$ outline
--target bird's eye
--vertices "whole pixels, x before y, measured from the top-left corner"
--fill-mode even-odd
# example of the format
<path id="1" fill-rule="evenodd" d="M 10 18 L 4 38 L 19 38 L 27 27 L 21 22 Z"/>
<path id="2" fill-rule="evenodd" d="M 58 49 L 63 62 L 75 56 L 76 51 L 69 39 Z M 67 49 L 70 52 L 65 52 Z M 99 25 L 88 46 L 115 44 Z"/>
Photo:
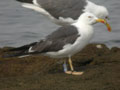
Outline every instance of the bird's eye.
<path id="1" fill-rule="evenodd" d="M 106 15 L 105 19 L 109 20 L 109 17 L 107 16 Z"/>
<path id="2" fill-rule="evenodd" d="M 106 15 L 105 19 L 109 18 L 107 17 Z"/>
<path id="3" fill-rule="evenodd" d="M 88 16 L 88 18 L 92 18 L 92 16 Z"/>

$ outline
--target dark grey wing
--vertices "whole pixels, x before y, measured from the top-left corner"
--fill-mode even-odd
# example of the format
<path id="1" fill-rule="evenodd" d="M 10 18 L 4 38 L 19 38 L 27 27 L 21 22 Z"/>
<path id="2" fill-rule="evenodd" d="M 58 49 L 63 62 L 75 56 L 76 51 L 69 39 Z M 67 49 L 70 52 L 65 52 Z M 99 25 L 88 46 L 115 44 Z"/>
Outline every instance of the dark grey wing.
<path id="1" fill-rule="evenodd" d="M 85 0 L 36 0 L 39 5 L 47 11 L 54 17 L 58 19 L 59 19 L 59 17 L 67 18 L 71 18 L 77 20 L 75 19 L 79 19 L 78 18 L 83 12 L 84 7 L 87 5 L 87 1 Z M 15 0 L 17 1 L 26 3 L 30 3 L 33 4 L 33 0 Z"/>
<path id="2" fill-rule="evenodd" d="M 70 18 L 70 17 L 74 19 L 78 19 L 78 18 L 83 12 L 84 7 L 88 4 L 87 3 L 86 0 L 37 0 L 38 3 L 47 11 L 53 16 L 58 19 L 60 17 L 66 18 Z"/>
<path id="3" fill-rule="evenodd" d="M 79 35 L 76 27 L 70 25 L 68 26 L 62 27 L 57 30 L 51 34 L 47 36 L 45 40 L 42 40 L 38 43 L 32 47 L 32 50 L 35 52 L 41 53 L 53 51 L 58 51 L 62 49 L 66 44 L 73 44 L 80 35 Z"/>
<path id="4" fill-rule="evenodd" d="M 74 35 L 78 34 L 78 31 L 76 27 L 71 25 L 66 25 L 66 26 L 58 28 L 58 29 L 46 37 L 46 39 L 50 39 L 48 40 L 53 39 L 51 40 L 55 39 L 64 38 Z"/>

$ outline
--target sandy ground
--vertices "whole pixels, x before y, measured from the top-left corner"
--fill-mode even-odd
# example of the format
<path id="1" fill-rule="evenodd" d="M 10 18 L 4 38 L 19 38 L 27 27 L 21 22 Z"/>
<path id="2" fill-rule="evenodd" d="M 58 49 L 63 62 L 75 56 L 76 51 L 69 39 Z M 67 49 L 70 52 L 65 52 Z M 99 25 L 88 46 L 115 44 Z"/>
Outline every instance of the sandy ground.
<path id="1" fill-rule="evenodd" d="M 42 56 L 33 56 L 22 58 L 2 58 L 1 56 L 6 53 L 4 52 L 9 48 L 1 48 L 0 51 L 0 90 L 120 90 L 120 48 L 115 47 L 111 49 L 108 49 L 105 45 L 101 44 L 90 44 L 83 50 L 79 53 L 73 56 L 72 61 L 73 59 L 73 64 L 76 70 L 79 71 L 84 71 L 84 74 L 80 76 L 76 76 L 64 74 L 62 66 L 63 62 L 64 59 L 53 59 L 48 57 Z"/>

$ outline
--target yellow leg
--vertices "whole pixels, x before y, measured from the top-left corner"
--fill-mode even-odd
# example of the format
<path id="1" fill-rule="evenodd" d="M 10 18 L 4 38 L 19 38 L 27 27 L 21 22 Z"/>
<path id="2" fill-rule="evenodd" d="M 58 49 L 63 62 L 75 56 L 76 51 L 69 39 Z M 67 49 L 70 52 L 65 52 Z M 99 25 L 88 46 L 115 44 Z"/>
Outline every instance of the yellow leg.
<path id="1" fill-rule="evenodd" d="M 64 60 L 63 69 L 64 67 L 64 72 L 67 74 L 71 74 L 72 73 L 71 70 L 69 72 L 67 68 L 66 60 Z"/>
<path id="2" fill-rule="evenodd" d="M 69 61 L 68 59 L 70 67 L 72 72 L 74 71 L 74 69 L 72 63 L 71 57 L 69 57 Z"/>
<path id="3" fill-rule="evenodd" d="M 71 71 L 67 71 L 64 73 L 68 74 L 77 75 L 82 75 L 84 73 L 82 72 L 78 72 L 74 71 L 74 66 L 73 68 L 71 57 L 70 56 L 68 62 L 69 60 L 69 66 L 70 64 Z"/>
<path id="4" fill-rule="evenodd" d="M 70 67 L 71 70 L 70 71 L 66 70 L 65 73 L 68 74 L 73 74 L 74 70 L 72 63 L 71 57 L 70 56 L 68 60 Z"/>

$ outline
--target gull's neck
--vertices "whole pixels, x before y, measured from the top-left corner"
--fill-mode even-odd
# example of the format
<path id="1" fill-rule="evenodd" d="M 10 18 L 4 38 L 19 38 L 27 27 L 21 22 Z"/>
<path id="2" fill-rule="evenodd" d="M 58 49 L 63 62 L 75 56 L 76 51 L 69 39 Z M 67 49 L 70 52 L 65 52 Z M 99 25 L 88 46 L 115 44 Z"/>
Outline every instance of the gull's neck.
<path id="1" fill-rule="evenodd" d="M 77 27 L 79 32 L 82 33 L 86 33 L 93 32 L 93 26 L 87 23 L 86 23 L 83 21 L 78 20 L 76 23 L 72 24 L 73 26 Z"/>

